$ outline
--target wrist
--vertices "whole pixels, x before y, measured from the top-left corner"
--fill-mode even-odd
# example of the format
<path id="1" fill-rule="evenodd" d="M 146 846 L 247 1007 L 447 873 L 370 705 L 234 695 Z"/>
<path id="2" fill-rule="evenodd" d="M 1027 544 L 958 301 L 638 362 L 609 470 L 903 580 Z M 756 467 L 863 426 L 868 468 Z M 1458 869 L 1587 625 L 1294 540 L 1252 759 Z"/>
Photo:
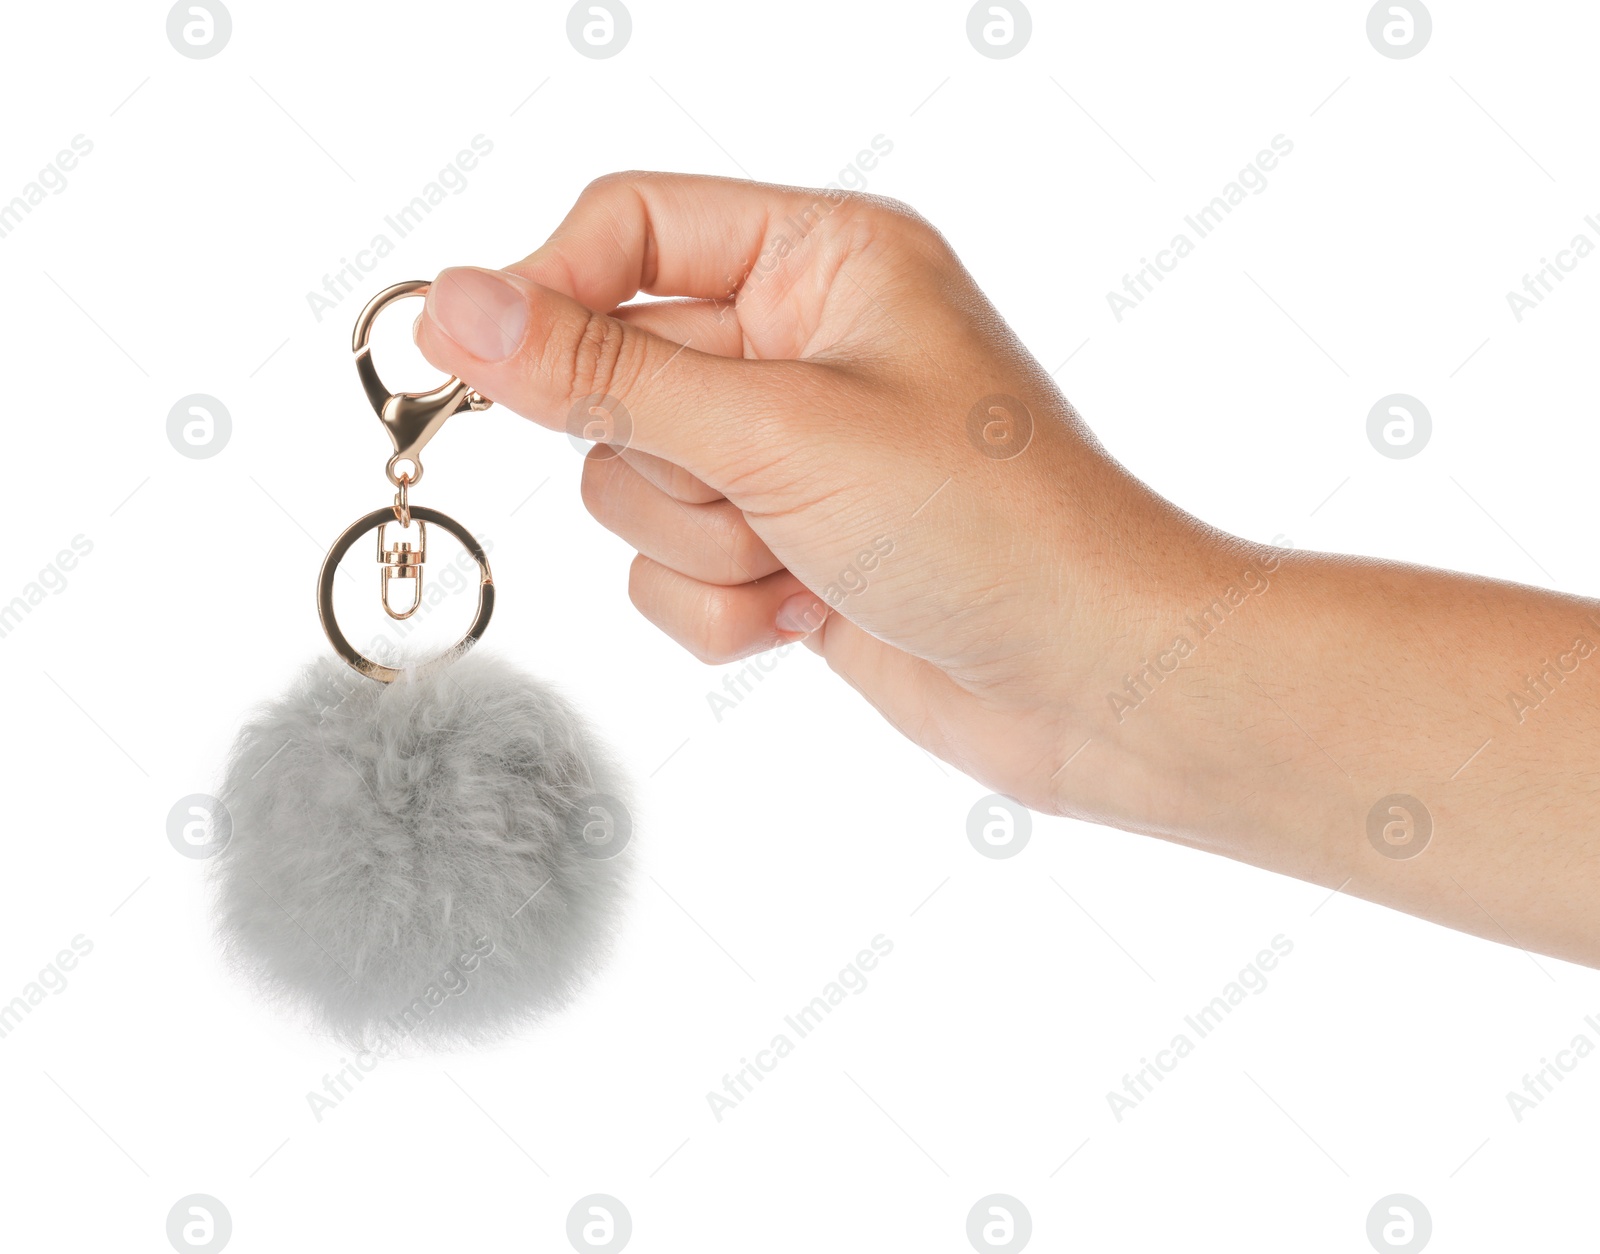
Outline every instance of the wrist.
<path id="1" fill-rule="evenodd" d="M 1337 675 L 1332 659 L 1358 633 L 1347 597 L 1327 597 L 1325 560 L 1225 538 L 1217 543 L 1185 591 L 1189 603 L 1164 607 L 1162 614 L 1169 634 L 1163 668 L 1134 675 L 1134 691 L 1119 689 L 1118 712 L 1108 714 L 1107 735 L 1122 762 L 1117 777 L 1125 807 L 1120 825 L 1318 881 L 1341 882 L 1354 868 L 1359 849 L 1347 836 L 1361 827 L 1356 778 L 1365 778 L 1369 763 L 1353 754 L 1341 712 L 1353 674 Z"/>
<path id="2" fill-rule="evenodd" d="M 1135 561 L 1136 581 L 1120 595 L 1100 634 L 1100 653 L 1066 706 L 1061 764 L 1047 797 L 1056 811 L 1212 848 L 1221 842 L 1250 842 L 1281 823 L 1278 803 L 1295 804 L 1302 787 L 1282 769 L 1286 758 L 1300 759 L 1284 735 L 1301 735 L 1281 712 L 1269 720 L 1273 698 L 1266 695 L 1281 667 L 1286 582 L 1304 573 L 1287 565 L 1283 551 L 1221 535 L 1184 518 L 1160 538 L 1161 561 Z M 1253 808 L 1244 798 L 1253 792 L 1262 804 Z M 1274 762 L 1279 768 L 1268 781 L 1262 774 Z"/>

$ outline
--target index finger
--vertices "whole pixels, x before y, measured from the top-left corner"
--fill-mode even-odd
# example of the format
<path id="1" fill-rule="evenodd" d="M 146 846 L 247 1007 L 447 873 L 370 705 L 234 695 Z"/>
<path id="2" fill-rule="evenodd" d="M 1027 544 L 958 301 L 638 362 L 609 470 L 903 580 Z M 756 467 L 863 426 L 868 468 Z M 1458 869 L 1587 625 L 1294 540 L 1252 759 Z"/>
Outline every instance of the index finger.
<path id="1" fill-rule="evenodd" d="M 845 193 L 780 186 L 718 177 L 639 172 L 606 175 L 587 186 L 549 240 L 532 254 L 506 269 L 568 295 L 595 312 L 610 312 L 640 293 L 726 300 L 734 297 L 776 230 L 786 224 L 803 235 L 835 209 Z"/>

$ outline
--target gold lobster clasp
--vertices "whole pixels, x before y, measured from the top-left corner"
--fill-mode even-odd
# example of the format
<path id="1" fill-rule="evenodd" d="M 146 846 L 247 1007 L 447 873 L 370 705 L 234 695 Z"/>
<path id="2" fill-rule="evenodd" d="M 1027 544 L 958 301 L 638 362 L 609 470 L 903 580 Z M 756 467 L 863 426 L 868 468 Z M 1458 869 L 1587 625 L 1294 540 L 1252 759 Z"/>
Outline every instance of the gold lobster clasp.
<path id="1" fill-rule="evenodd" d="M 455 376 L 427 393 L 392 393 L 379 377 L 370 352 L 371 329 L 378 313 L 392 302 L 406 297 L 425 295 L 429 287 L 428 281 L 409 281 L 393 285 L 374 296 L 356 320 L 352 345 L 358 373 L 368 398 L 391 439 L 395 452 L 386 465 L 386 475 L 395 486 L 417 483 L 423 473 L 420 452 L 448 417 L 465 410 L 481 411 L 493 404 Z M 397 473 L 396 466 L 404 460 L 412 469 Z"/>

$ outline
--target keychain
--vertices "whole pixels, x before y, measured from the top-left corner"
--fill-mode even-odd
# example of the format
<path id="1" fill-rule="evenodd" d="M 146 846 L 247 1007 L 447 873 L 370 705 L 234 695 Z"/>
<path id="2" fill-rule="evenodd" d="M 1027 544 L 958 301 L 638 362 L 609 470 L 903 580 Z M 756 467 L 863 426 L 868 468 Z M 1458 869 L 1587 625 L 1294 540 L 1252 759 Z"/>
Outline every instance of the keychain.
<path id="1" fill-rule="evenodd" d="M 608 951 L 623 890 L 631 823 L 622 773 L 579 715 L 556 691 L 475 646 L 491 618 L 496 592 L 484 548 L 466 528 L 442 511 L 411 504 L 424 448 L 452 415 L 492 404 L 454 377 L 428 393 L 389 393 L 369 353 L 376 314 L 396 299 L 426 294 L 426 281 L 394 285 L 374 297 L 357 319 L 352 346 L 361 382 L 394 447 L 385 469 L 395 501 L 352 522 L 327 551 L 317 584 L 318 616 L 338 659 L 322 658 L 307 667 L 287 694 L 256 712 L 237 736 L 220 795 L 232 819 L 232 837 L 214 861 L 221 933 L 229 959 L 276 999 L 308 1012 L 323 1025 L 359 1043 L 443 1042 L 494 1037 L 567 1000 Z M 376 590 L 385 613 L 403 622 L 423 604 L 430 528 L 454 536 L 478 566 L 477 606 L 465 635 L 444 657 L 396 667 L 369 658 L 353 647 L 335 619 L 333 589 L 341 561 L 362 538 L 376 531 Z"/>

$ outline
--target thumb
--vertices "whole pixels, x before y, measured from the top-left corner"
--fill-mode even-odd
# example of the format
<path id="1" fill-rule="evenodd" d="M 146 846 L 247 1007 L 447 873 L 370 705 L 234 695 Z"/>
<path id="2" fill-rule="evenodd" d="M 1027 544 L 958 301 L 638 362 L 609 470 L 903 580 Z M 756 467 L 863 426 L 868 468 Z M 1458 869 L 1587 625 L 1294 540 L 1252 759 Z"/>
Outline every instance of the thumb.
<path id="1" fill-rule="evenodd" d="M 804 363 L 752 362 L 705 353 L 661 338 L 614 317 L 588 309 L 566 295 L 509 272 L 465 267 L 446 269 L 433 281 L 415 331 L 417 345 L 430 363 L 462 379 L 486 397 L 542 425 L 585 439 L 654 454 L 683 467 L 714 485 L 762 435 L 762 410 L 772 421 L 774 399 L 790 394 L 789 387 L 775 387 L 764 366 L 804 369 Z"/>

